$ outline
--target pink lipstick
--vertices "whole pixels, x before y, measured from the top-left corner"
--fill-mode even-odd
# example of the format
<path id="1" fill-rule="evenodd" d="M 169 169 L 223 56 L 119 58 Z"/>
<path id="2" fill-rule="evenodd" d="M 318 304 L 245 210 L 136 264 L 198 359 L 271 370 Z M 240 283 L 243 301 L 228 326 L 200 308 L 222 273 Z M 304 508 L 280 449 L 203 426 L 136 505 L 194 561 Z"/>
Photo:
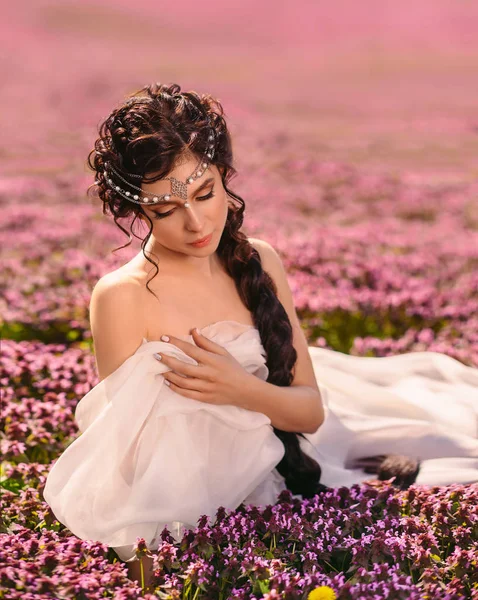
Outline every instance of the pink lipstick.
<path id="1" fill-rule="evenodd" d="M 195 242 L 190 244 L 191 245 L 195 247 L 203 247 L 209 244 L 212 238 L 212 233 L 207 236 Z"/>

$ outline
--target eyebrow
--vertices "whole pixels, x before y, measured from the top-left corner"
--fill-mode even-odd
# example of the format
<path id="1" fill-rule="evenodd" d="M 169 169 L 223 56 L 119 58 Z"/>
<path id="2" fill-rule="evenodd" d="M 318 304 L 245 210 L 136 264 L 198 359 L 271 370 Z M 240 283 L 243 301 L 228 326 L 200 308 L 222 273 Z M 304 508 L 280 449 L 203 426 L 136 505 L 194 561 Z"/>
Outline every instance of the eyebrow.
<path id="1" fill-rule="evenodd" d="M 209 185 L 211 183 L 215 181 L 216 180 L 212 177 L 211 177 L 207 179 L 194 191 L 193 196 L 194 196 L 199 192 Z M 153 209 L 158 206 L 161 206 L 169 204 L 177 203 L 178 202 L 174 200 L 170 200 L 168 201 L 163 200 L 159 203 L 158 203 L 154 206 L 148 208 Z"/>

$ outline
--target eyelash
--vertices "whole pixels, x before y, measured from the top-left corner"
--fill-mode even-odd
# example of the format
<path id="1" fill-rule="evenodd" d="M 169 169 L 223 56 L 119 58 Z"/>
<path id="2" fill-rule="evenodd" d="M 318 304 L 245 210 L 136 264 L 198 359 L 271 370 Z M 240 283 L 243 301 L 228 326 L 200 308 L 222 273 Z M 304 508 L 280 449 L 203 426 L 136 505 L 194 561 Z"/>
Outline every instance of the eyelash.
<path id="1" fill-rule="evenodd" d="M 156 212 L 154 217 L 152 218 L 155 219 L 159 219 L 164 218 L 168 216 L 173 213 L 175 209 L 173 209 L 165 213 L 158 213 Z M 197 200 L 203 201 L 211 198 L 214 197 L 214 190 L 211 190 L 211 192 L 205 196 L 196 198 L 199 199 Z"/>

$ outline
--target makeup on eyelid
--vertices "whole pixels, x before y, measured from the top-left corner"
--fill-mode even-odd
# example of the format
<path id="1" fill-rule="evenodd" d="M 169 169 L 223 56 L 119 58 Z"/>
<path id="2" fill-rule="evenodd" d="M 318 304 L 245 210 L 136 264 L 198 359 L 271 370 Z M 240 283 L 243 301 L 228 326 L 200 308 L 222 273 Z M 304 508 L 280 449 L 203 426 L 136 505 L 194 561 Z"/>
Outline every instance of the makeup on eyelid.
<path id="1" fill-rule="evenodd" d="M 160 219 L 165 217 L 173 213 L 175 209 L 172 209 L 168 211 L 163 213 L 162 213 L 152 210 L 155 214 L 154 219 Z M 197 200 L 202 201 L 204 201 L 212 198 L 215 196 L 214 191 L 214 187 L 206 196 L 198 197 Z"/>

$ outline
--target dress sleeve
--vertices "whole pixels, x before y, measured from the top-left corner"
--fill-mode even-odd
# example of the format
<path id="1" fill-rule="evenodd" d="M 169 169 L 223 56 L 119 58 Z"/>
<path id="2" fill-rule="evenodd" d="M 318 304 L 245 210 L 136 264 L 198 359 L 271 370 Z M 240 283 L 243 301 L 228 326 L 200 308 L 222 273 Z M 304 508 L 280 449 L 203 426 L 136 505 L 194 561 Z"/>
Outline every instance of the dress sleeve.
<path id="1" fill-rule="evenodd" d="M 165 386 L 162 374 L 170 368 L 153 358 L 153 352 L 162 352 L 188 362 L 198 363 L 174 345 L 159 341 L 146 342 L 114 372 L 89 391 L 80 401 L 74 414 L 81 434 L 66 449 L 50 469 L 43 495 L 58 520 L 79 538 L 99 541 L 113 547 L 133 545 L 139 535 L 151 544 L 156 534 L 166 526 L 171 530 L 178 522 L 194 529 L 201 514 L 214 517 L 219 506 L 234 509 L 264 480 L 285 454 L 284 445 L 274 433 L 269 416 L 232 405 L 214 405 L 187 398 Z M 248 370 L 260 377 L 267 378 L 267 369 L 255 352 L 256 361 L 243 357 Z"/>

